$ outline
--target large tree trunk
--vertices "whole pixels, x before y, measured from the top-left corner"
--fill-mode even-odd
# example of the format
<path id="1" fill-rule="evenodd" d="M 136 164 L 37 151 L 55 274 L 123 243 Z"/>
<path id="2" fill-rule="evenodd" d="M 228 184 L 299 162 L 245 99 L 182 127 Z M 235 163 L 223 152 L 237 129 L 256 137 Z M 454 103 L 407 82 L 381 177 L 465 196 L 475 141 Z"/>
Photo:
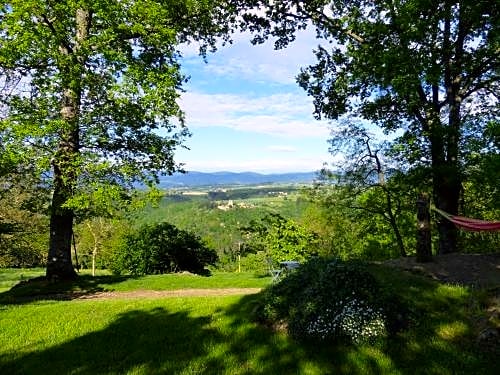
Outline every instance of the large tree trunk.
<path id="1" fill-rule="evenodd" d="M 46 276 L 52 280 L 65 280 L 77 278 L 71 259 L 71 244 L 73 232 L 73 225 L 74 213 L 72 209 L 63 206 L 73 195 L 77 179 L 76 164 L 79 151 L 79 134 L 77 112 L 80 99 L 73 89 L 65 89 L 63 97 L 63 106 L 61 112 L 61 116 L 65 122 L 65 127 L 61 130 L 59 147 L 53 159 L 54 189 L 51 208 L 49 253 Z"/>
<path id="2" fill-rule="evenodd" d="M 73 211 L 62 207 L 70 196 L 70 192 L 68 190 L 68 186 L 65 186 L 63 174 L 55 164 L 54 167 L 54 189 L 50 221 L 50 234 L 49 251 L 46 275 L 49 280 L 66 280 L 76 278 L 76 273 L 73 266 L 71 256 L 71 249 L 73 218 Z"/>
<path id="3" fill-rule="evenodd" d="M 449 172 L 445 172 L 440 176 L 435 176 L 434 189 L 434 197 L 435 203 L 438 208 L 451 214 L 456 215 L 458 211 L 460 192 L 460 185 L 457 168 L 456 169 L 451 165 L 444 169 Z M 445 218 L 441 217 L 437 224 L 437 227 L 439 235 L 439 241 L 438 254 L 445 254 L 459 251 L 458 250 L 458 235 L 457 230 L 454 224 Z"/>
<path id="4" fill-rule="evenodd" d="M 460 190 L 461 182 L 459 174 L 458 164 L 455 157 L 451 156 L 450 150 L 450 141 L 445 135 L 449 131 L 447 126 L 443 125 L 435 114 L 428 127 L 431 131 L 430 144 L 431 148 L 432 164 L 433 198 L 436 207 L 451 214 L 457 215 L 460 195 Z M 437 224 L 439 239 L 438 253 L 443 254 L 457 252 L 457 231 L 454 225 L 446 219 L 441 217 Z"/>
<path id="5" fill-rule="evenodd" d="M 73 225 L 74 213 L 72 209 L 64 206 L 67 201 L 73 196 L 78 176 L 77 168 L 80 144 L 79 133 L 79 115 L 82 89 L 81 85 L 86 59 L 85 54 L 81 52 L 82 44 L 88 37 L 91 20 L 91 14 L 89 10 L 78 9 L 75 16 L 76 26 L 76 33 L 74 46 L 67 45 L 67 41 L 63 41 L 59 47 L 62 56 L 60 68 L 62 78 L 62 100 L 60 113 L 63 124 L 60 130 L 60 142 L 52 163 L 53 167 L 54 191 L 52 200 L 50 224 L 50 237 L 48 261 L 46 275 L 49 279 L 65 280 L 77 278 L 71 259 L 71 244 L 73 232 Z"/>

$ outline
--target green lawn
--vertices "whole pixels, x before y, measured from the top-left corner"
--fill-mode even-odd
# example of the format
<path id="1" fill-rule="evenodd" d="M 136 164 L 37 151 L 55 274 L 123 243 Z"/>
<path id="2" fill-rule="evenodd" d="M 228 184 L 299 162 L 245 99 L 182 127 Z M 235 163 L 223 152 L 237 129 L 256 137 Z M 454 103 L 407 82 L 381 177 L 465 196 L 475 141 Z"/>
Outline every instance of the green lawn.
<path id="1" fill-rule="evenodd" d="M 393 338 L 358 346 L 306 343 L 299 343 L 254 322 L 252 317 L 259 295 L 244 296 L 55 301 L 46 296 L 55 286 L 29 283 L 0 294 L 0 374 L 482 374 L 494 374 L 498 364 L 498 356 L 485 353 L 475 344 L 474 319 L 481 316 L 482 293 L 457 286 L 449 286 L 379 267 L 372 269 L 378 278 L 393 286 L 395 291 L 414 306 L 415 321 L 409 330 Z M 115 290 L 152 289 L 161 290 L 179 288 L 261 287 L 269 284 L 269 279 L 246 274 L 228 274 L 205 277 L 186 275 L 149 276 L 142 278 L 116 278 L 111 276 L 83 277 L 76 283 L 60 286 L 60 290 Z M 25 297 L 29 292 L 42 294 L 40 301 L 17 299 L 15 291 L 23 288 Z M 4 272 L 0 271 L 1 280 L 7 279 Z"/>

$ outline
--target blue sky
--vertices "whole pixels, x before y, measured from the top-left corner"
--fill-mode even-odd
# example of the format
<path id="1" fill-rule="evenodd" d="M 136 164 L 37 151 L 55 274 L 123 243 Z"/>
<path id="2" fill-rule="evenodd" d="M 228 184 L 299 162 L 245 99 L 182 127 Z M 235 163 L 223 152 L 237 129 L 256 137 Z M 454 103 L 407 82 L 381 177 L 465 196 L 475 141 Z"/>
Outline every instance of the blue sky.
<path id="1" fill-rule="evenodd" d="M 186 123 L 193 135 L 185 144 L 191 150 L 178 150 L 176 160 L 185 164 L 185 169 L 200 171 L 251 171 L 265 173 L 293 172 L 318 170 L 332 158 L 328 153 L 328 123 L 314 120 L 312 101 L 296 83 L 295 78 L 301 68 L 315 62 L 312 50 L 317 44 L 313 33 L 302 33 L 289 48 L 279 51 L 274 51 L 272 42 L 257 46 L 251 45 L 249 35 L 237 35 L 233 45 L 222 47 L 215 53 L 207 55 L 207 64 L 197 54 L 196 46 L 189 46 L 184 49 L 183 72 L 192 78 L 185 87 L 186 91 L 179 102 L 186 114 Z"/>

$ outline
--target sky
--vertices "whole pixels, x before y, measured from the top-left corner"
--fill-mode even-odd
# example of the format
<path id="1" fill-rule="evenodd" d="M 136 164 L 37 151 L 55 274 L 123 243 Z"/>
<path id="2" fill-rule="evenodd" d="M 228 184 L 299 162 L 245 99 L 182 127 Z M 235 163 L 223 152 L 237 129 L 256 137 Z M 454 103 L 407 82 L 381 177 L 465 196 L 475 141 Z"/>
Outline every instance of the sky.
<path id="1" fill-rule="evenodd" d="M 329 134 L 328 123 L 314 120 L 312 100 L 295 81 L 300 69 L 314 63 L 315 59 L 312 50 L 318 45 L 313 32 L 298 34 L 297 40 L 285 50 L 275 51 L 272 41 L 256 46 L 251 45 L 249 35 L 239 34 L 232 45 L 220 47 L 216 53 L 208 54 L 206 62 L 198 55 L 196 45 L 184 48 L 184 57 L 181 63 L 184 74 L 191 77 L 179 102 L 186 115 L 186 123 L 192 134 L 185 144 L 190 150 L 177 150 L 176 161 L 183 163 L 186 170 L 210 172 L 219 171 L 274 173 L 317 171 L 333 157 L 329 155 L 327 142 Z"/>

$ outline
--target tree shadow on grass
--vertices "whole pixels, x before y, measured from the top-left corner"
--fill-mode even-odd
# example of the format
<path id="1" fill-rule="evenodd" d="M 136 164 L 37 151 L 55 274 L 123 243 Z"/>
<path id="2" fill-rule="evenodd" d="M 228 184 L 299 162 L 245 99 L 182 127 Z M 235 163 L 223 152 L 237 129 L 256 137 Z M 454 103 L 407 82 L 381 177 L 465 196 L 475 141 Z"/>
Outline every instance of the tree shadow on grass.
<path id="1" fill-rule="evenodd" d="M 112 323 L 102 330 L 90 333 L 44 350 L 24 354 L 10 353 L 0 358 L 0 374 L 123 374 L 133 372 L 148 374 L 161 373 L 170 374 L 179 373 L 189 368 L 196 372 L 204 372 L 204 368 L 192 368 L 197 359 L 206 356 L 211 341 L 222 341 L 221 337 L 215 329 L 209 327 L 210 317 L 190 317 L 187 311 L 170 312 L 163 308 L 158 307 L 150 310 L 133 310 L 120 315 Z M 220 368 L 221 363 L 211 364 Z"/>
<path id="2" fill-rule="evenodd" d="M 255 300 L 249 295 L 227 310 L 223 307 L 210 316 L 193 317 L 189 311 L 184 310 L 172 312 L 163 307 L 157 307 L 147 310 L 133 310 L 120 315 L 110 324 L 102 330 L 91 332 L 58 345 L 28 353 L 10 352 L 0 356 L 0 374 L 124 374 L 128 373 L 155 374 L 277 374 L 301 373 L 301 361 L 306 359 L 309 354 L 298 345 L 289 340 L 251 322 L 248 318 L 248 309 Z M 204 303 L 205 299 L 200 299 L 199 303 Z"/>
<path id="3" fill-rule="evenodd" d="M 72 281 L 66 281 L 52 282 L 43 277 L 39 277 L 26 280 L 14 285 L 11 289 L 0 294 L 0 304 L 21 304 L 44 300 L 70 300 L 81 297 L 85 295 L 91 295 L 100 292 L 106 291 L 107 286 L 122 282 L 135 277 L 131 276 L 117 276 L 111 275 L 97 276 L 83 275 Z"/>

